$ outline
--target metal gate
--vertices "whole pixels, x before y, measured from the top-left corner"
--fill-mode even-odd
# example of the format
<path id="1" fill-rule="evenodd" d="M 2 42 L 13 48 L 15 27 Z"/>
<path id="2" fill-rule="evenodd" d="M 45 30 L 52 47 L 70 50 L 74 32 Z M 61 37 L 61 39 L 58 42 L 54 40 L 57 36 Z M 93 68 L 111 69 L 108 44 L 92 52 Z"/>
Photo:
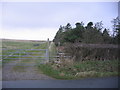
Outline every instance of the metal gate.
<path id="1" fill-rule="evenodd" d="M 2 60 L 3 66 L 5 64 L 9 65 L 13 65 L 17 63 L 19 65 L 24 65 L 31 66 L 32 65 L 43 64 L 49 61 L 49 54 L 48 49 L 10 49 L 12 50 L 8 49 L 3 49 L 2 52 L 3 56 L 2 54 Z"/>

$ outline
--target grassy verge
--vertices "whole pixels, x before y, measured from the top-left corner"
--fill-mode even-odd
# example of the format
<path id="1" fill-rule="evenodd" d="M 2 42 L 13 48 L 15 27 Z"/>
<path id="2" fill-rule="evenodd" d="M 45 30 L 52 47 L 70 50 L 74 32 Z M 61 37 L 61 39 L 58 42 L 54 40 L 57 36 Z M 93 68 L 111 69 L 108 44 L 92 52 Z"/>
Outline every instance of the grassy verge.
<path id="1" fill-rule="evenodd" d="M 78 62 L 71 64 L 67 63 L 66 65 L 65 63 L 61 64 L 58 68 L 55 64 L 48 63 L 50 64 L 40 65 L 37 67 L 45 74 L 57 79 L 79 79 L 83 78 L 96 77 L 105 77 L 114 76 L 118 76 L 118 60 L 113 60 L 109 61 L 108 60 L 104 61 L 90 61 Z"/>
<path id="2" fill-rule="evenodd" d="M 45 74 L 54 78 L 59 79 L 73 79 L 73 77 L 65 75 L 63 76 L 61 76 L 59 70 L 56 70 L 52 68 L 50 64 L 45 64 L 47 65 L 44 64 L 42 64 L 38 66 L 38 70 L 39 69 Z"/>

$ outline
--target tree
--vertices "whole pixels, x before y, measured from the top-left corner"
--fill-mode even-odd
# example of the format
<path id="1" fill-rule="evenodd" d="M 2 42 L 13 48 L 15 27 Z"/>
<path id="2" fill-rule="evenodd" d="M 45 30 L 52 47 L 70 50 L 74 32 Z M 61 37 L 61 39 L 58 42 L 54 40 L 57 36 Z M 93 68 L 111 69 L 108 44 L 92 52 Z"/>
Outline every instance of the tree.
<path id="1" fill-rule="evenodd" d="M 66 23 L 68 24 L 65 26 L 65 31 L 73 29 L 72 28 L 72 27 L 70 23 Z"/>
<path id="2" fill-rule="evenodd" d="M 83 25 L 85 24 L 82 22 L 79 23 L 78 21 L 75 25 L 77 26 L 73 29 L 73 32 L 77 37 L 75 41 L 77 42 L 81 42 L 83 38 L 83 34 L 85 29 Z"/>
<path id="3" fill-rule="evenodd" d="M 113 24 L 113 35 L 114 41 L 118 43 L 119 45 L 120 43 L 120 20 L 118 16 L 117 18 L 116 18 L 111 21 Z"/>
<path id="4" fill-rule="evenodd" d="M 108 36 L 109 36 L 108 30 L 105 28 L 103 32 L 103 35 Z"/>
<path id="5" fill-rule="evenodd" d="M 78 22 L 75 24 L 77 29 L 78 28 L 81 26 L 81 25 L 82 24 Z"/>
<path id="6" fill-rule="evenodd" d="M 115 36 L 118 32 L 120 30 L 118 30 L 120 27 L 119 28 L 120 21 L 118 16 L 117 18 L 116 18 L 111 21 L 113 24 L 113 37 L 115 37 Z"/>
<path id="7" fill-rule="evenodd" d="M 95 23 L 95 28 L 100 31 L 103 29 L 103 25 L 102 21 Z"/>
<path id="8" fill-rule="evenodd" d="M 83 38 L 82 42 L 85 43 L 96 43 L 94 44 L 98 43 L 102 43 L 103 41 L 102 35 L 100 31 L 99 33 L 98 30 L 94 28 L 89 28 L 91 27 L 87 28 L 87 30 L 85 30 L 84 34 L 83 32 Z"/>
<path id="9" fill-rule="evenodd" d="M 87 25 L 88 29 L 90 26 L 90 29 L 93 25 L 93 22 L 89 22 Z"/>
<path id="10" fill-rule="evenodd" d="M 111 42 L 111 38 L 110 37 L 107 29 L 106 28 L 104 29 L 102 34 L 104 43 L 110 43 Z"/>
<path id="11" fill-rule="evenodd" d="M 61 26 L 60 24 L 59 32 L 62 32 L 63 30 L 62 24 Z"/>
<path id="12" fill-rule="evenodd" d="M 95 44 L 100 43 L 116 43 L 117 40 L 119 40 L 120 32 L 120 21 L 118 20 L 117 19 L 118 23 L 119 24 L 115 24 L 116 26 L 115 28 L 116 32 L 117 32 L 115 37 L 114 38 L 110 36 L 108 32 L 109 30 L 105 28 L 102 33 L 101 29 L 102 31 L 103 27 L 102 20 L 101 22 L 97 22 L 93 28 L 93 22 L 89 22 L 86 27 L 82 26 L 85 24 L 82 22 L 78 23 L 80 22 L 75 23 L 76 27 L 74 28 L 73 29 L 70 23 L 66 23 L 68 24 L 65 26 L 60 26 L 60 27 L 53 41 L 54 41 L 56 45 L 62 45 L 67 42 L 75 43 L 76 42 L 87 43 L 91 43 Z"/>
<path id="13" fill-rule="evenodd" d="M 54 43 L 55 41 L 56 47 L 60 42 L 61 44 L 61 41 L 63 37 L 63 28 L 60 24 L 60 27 L 53 40 Z"/>
<path id="14" fill-rule="evenodd" d="M 65 32 L 65 34 L 64 38 L 65 42 L 69 42 L 74 43 L 75 41 L 75 40 L 79 37 L 76 35 L 74 30 L 70 30 L 70 31 Z"/>
<path id="15" fill-rule="evenodd" d="M 76 28 L 85 27 L 83 25 L 85 24 L 82 22 L 79 23 L 78 21 L 75 25 L 76 25 Z"/>
<path id="16" fill-rule="evenodd" d="M 83 21 L 80 22 L 81 26 L 85 26 L 84 25 Z"/>
<path id="17" fill-rule="evenodd" d="M 66 31 L 64 32 L 64 36 L 63 41 L 65 42 L 69 42 L 73 43 L 81 39 L 82 37 L 82 30 L 84 30 L 83 23 L 84 22 L 79 23 L 78 21 L 75 25 L 76 25 L 76 27 L 72 29 L 71 25 L 69 23 L 64 27 L 66 27 Z"/>
<path id="18" fill-rule="evenodd" d="M 115 37 L 117 41 L 118 44 L 120 44 L 120 20 L 118 16 L 116 19 L 117 20 L 116 31 L 116 37 Z"/>
<path id="19" fill-rule="evenodd" d="M 120 32 L 120 20 L 118 16 L 116 19 L 116 23 L 117 22 L 115 27 L 117 34 Z"/>

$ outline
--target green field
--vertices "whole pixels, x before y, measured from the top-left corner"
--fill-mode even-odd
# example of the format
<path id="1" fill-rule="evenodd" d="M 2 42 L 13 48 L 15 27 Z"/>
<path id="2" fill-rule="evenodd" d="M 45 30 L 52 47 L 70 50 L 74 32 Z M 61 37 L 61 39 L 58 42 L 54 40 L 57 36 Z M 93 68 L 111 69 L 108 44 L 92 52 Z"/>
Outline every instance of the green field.
<path id="1" fill-rule="evenodd" d="M 46 41 L 37 41 L 23 40 L 8 40 L 4 39 L 3 41 L 2 39 L 2 55 L 3 63 L 9 62 L 11 61 L 15 61 L 17 59 L 22 60 L 20 61 L 21 65 L 23 63 L 29 63 L 27 62 L 32 63 L 34 63 L 34 60 L 37 64 L 39 60 L 40 61 L 39 59 L 41 59 L 41 57 L 33 57 L 36 56 L 44 56 L 45 52 L 46 51 L 32 50 L 27 50 L 29 51 L 23 50 L 18 50 L 21 49 L 45 49 L 47 48 L 47 44 Z M 26 57 L 21 57 L 25 55 L 26 55 Z M 10 56 L 7 55 L 12 55 Z M 27 58 L 25 59 L 22 58 Z M 24 52 L 26 53 L 23 53 Z M 8 56 L 5 56 L 6 55 Z"/>

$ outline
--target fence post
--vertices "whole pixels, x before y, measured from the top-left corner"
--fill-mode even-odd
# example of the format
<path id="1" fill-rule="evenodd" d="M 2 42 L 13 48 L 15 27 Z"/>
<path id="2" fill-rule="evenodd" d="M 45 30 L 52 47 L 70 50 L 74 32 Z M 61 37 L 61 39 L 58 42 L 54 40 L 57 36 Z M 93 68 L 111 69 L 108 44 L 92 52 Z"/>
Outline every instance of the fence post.
<path id="1" fill-rule="evenodd" d="M 49 58 L 48 49 L 46 49 L 46 62 L 49 62 Z"/>
<path id="2" fill-rule="evenodd" d="M 21 54 L 19 51 L 19 63 L 21 60 L 21 56 L 20 58 Z"/>
<path id="3" fill-rule="evenodd" d="M 47 44 L 46 55 L 46 61 L 49 62 L 49 39 L 48 37 Z"/>

